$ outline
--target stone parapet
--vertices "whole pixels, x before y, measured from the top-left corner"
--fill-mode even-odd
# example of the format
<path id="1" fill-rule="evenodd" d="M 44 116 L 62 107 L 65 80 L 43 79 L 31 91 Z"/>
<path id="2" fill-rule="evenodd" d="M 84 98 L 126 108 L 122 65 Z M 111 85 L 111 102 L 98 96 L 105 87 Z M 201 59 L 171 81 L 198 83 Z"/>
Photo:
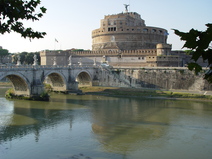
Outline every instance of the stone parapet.
<path id="1" fill-rule="evenodd" d="M 116 55 L 120 54 L 125 55 L 154 55 L 154 57 L 157 53 L 157 50 L 155 49 L 142 49 L 138 50 L 127 50 L 119 51 L 121 50 L 104 51 L 76 51 L 78 52 L 72 51 L 51 51 L 41 52 L 40 55 L 44 57 L 45 56 L 62 56 L 66 55 L 79 56 L 95 56 L 112 55 Z"/>

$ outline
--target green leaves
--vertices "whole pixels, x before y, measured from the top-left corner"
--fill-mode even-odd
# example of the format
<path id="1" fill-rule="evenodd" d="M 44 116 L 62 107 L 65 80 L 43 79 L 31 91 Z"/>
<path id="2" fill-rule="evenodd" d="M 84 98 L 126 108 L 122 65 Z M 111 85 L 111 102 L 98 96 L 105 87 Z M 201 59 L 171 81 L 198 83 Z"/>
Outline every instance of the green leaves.
<path id="1" fill-rule="evenodd" d="M 18 57 L 19 55 L 20 57 L 21 63 L 24 64 L 30 65 L 33 64 L 34 60 L 34 56 L 36 53 L 37 57 L 38 63 L 40 63 L 40 53 L 38 52 L 28 53 L 30 52 L 21 52 L 23 53 L 15 54 L 13 58 L 14 58 L 14 62 L 17 63 Z"/>
<path id="2" fill-rule="evenodd" d="M 204 78 L 205 79 L 211 83 L 212 83 L 212 67 L 210 67 L 210 69 L 206 71 Z"/>
<path id="3" fill-rule="evenodd" d="M 1 63 L 3 58 L 8 55 L 9 55 L 9 51 L 6 49 L 0 49 L 0 63 Z"/>
<path id="4" fill-rule="evenodd" d="M 198 74 L 202 69 L 202 68 L 199 64 L 195 63 L 189 63 L 188 65 L 188 69 L 192 71 L 193 70 L 194 70 L 196 75 L 198 75 Z"/>
<path id="5" fill-rule="evenodd" d="M 194 62 L 189 63 L 188 66 L 189 70 L 194 70 L 197 75 L 202 69 L 202 68 L 197 62 L 200 57 L 202 57 L 203 60 L 208 62 L 209 71 L 206 73 L 204 79 L 205 79 L 212 83 L 212 51 L 211 47 L 212 43 L 212 24 L 208 23 L 210 24 L 206 24 L 207 28 L 206 31 L 200 31 L 192 29 L 188 32 L 187 33 L 183 32 L 181 32 L 178 30 L 174 29 L 175 34 L 179 36 L 181 40 L 185 41 L 183 48 L 186 48 L 191 49 L 192 54 L 191 58 Z"/>
<path id="6" fill-rule="evenodd" d="M 0 49 L 0 56 L 4 56 L 9 55 L 9 51 L 6 49 Z"/>
<path id="7" fill-rule="evenodd" d="M 46 11 L 47 9 L 43 7 L 42 7 L 39 9 L 43 12 L 41 13 L 46 13 Z"/>
<path id="8" fill-rule="evenodd" d="M 21 34 L 25 39 L 26 37 L 33 38 L 42 38 L 47 34 L 44 32 L 40 32 L 34 31 L 30 28 L 25 28 L 23 25 L 22 20 L 31 20 L 33 21 L 38 20 L 42 17 L 44 13 L 46 13 L 47 8 L 41 7 L 39 8 L 40 12 L 36 13 L 36 9 L 41 2 L 40 0 L 1 0 L 0 3 L 0 33 L 3 34 L 7 32 L 7 33 L 11 33 L 9 32 L 14 31 Z"/>

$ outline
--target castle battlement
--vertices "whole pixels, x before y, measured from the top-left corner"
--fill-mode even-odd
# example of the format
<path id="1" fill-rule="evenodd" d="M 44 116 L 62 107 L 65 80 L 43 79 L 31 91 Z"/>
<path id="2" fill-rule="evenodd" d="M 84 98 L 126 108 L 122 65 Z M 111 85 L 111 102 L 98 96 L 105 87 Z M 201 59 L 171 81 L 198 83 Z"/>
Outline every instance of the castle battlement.
<path id="1" fill-rule="evenodd" d="M 121 50 L 101 51 L 44 51 L 40 52 L 40 55 L 43 56 L 57 56 L 72 55 L 73 57 L 76 56 L 101 56 L 106 55 L 104 56 L 116 55 L 114 56 L 121 55 L 127 55 L 131 56 L 138 55 L 142 56 L 143 55 L 151 55 L 157 56 L 157 50 L 155 49 L 142 49 L 138 50 L 127 50 L 119 51 Z"/>

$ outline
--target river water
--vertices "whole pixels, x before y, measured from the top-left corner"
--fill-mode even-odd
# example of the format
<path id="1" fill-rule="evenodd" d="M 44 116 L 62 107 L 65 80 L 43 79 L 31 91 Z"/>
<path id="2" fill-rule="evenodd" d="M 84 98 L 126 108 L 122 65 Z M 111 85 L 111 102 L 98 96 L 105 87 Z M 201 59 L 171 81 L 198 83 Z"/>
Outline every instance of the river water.
<path id="1" fill-rule="evenodd" d="M 212 159 L 212 102 L 207 102 L 172 100 L 154 99 L 106 97 L 102 96 L 86 95 L 79 96 L 59 94 L 52 94 L 49 102 L 30 101 L 18 100 L 8 100 L 4 98 L 5 88 L 0 88 L 0 159 L 156 159 Z"/>

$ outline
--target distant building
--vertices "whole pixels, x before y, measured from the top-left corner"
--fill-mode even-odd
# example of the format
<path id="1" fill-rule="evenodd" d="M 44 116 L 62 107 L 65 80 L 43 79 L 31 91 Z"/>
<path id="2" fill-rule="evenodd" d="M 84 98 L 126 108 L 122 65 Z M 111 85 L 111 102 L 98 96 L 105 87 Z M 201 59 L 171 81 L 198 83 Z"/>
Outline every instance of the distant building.
<path id="1" fill-rule="evenodd" d="M 190 56 L 185 55 L 184 51 L 172 51 L 172 46 L 169 44 L 167 44 L 167 39 L 168 33 L 166 29 L 155 27 L 146 26 L 145 22 L 138 13 L 134 12 L 129 12 L 126 10 L 125 12 L 113 15 L 108 15 L 104 17 L 101 21 L 100 28 L 92 31 L 92 51 L 78 51 L 74 50 L 60 51 L 43 51 L 40 53 L 41 59 L 41 65 L 80 65 L 78 64 L 87 65 L 93 65 L 103 63 L 107 63 L 114 67 L 175 67 L 184 66 L 190 60 Z M 203 67 L 206 63 L 202 63 Z"/>
<path id="2" fill-rule="evenodd" d="M 96 51 L 103 50 L 111 51 L 112 50 L 122 50 L 120 51 L 127 50 L 150 49 L 156 49 L 156 45 L 159 43 L 166 44 L 167 36 L 168 35 L 167 30 L 166 30 L 162 28 L 152 27 L 146 26 L 145 21 L 141 18 L 139 14 L 135 12 L 125 12 L 127 13 L 122 13 L 118 14 L 105 16 L 105 18 L 101 20 L 101 24 L 100 28 L 92 31 L 92 38 L 93 42 L 92 46 L 92 50 Z"/>

